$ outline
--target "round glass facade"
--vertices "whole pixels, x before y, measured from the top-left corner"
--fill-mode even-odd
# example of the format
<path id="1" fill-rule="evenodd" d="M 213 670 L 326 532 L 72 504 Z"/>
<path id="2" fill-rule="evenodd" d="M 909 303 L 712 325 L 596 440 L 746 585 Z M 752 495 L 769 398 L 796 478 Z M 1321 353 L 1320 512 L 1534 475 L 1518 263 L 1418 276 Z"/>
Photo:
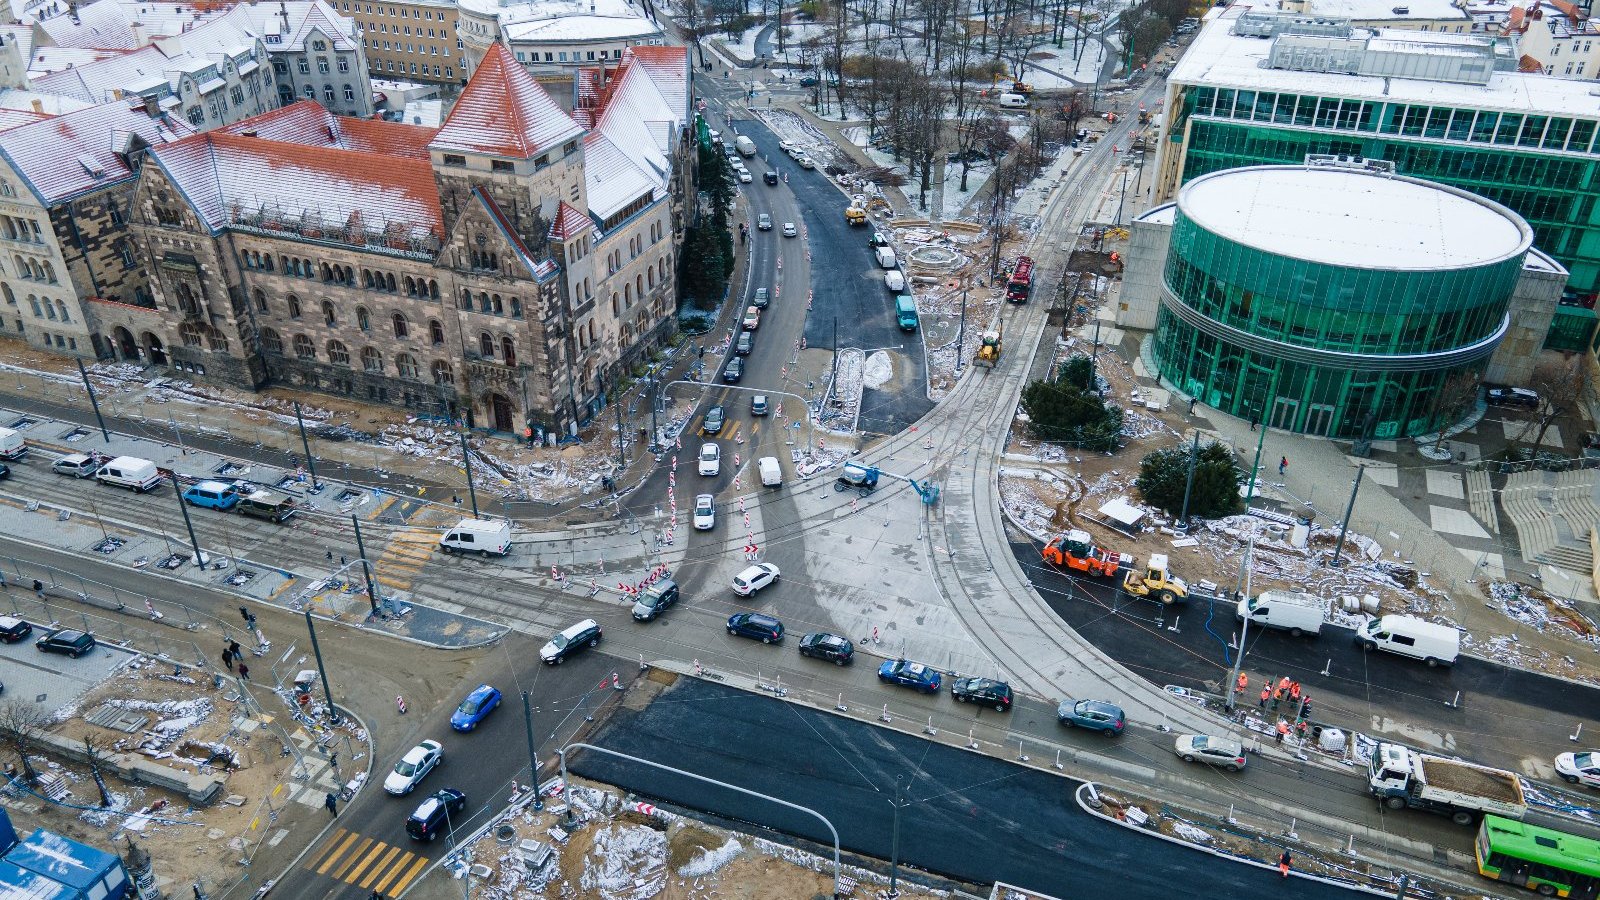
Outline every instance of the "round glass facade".
<path id="1" fill-rule="evenodd" d="M 1507 328 L 1507 307 L 1532 239 L 1528 226 L 1507 209 L 1460 191 L 1424 182 L 1337 169 L 1262 167 L 1204 175 L 1181 191 L 1166 264 L 1154 353 L 1162 375 L 1179 389 L 1224 412 L 1286 430 L 1344 438 L 1393 438 L 1427 433 L 1452 422 L 1460 414 L 1445 398 L 1471 396 L 1449 388 L 1480 373 Z"/>

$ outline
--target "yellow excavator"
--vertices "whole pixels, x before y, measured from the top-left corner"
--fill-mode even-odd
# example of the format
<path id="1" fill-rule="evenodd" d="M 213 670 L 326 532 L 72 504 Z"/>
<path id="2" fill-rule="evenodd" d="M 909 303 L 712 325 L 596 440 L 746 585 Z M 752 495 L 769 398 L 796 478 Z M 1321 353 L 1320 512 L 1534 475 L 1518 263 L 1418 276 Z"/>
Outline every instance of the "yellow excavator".
<path id="1" fill-rule="evenodd" d="M 980 345 L 973 364 L 992 368 L 998 363 L 1002 350 L 1002 336 L 1000 328 L 983 332 L 980 341 Z"/>
<path id="2" fill-rule="evenodd" d="M 1122 586 L 1128 594 L 1138 597 L 1153 597 L 1165 606 L 1188 601 L 1187 585 L 1182 579 L 1170 574 L 1168 557 L 1164 554 L 1151 554 L 1145 569 L 1133 569 L 1127 573 Z"/>

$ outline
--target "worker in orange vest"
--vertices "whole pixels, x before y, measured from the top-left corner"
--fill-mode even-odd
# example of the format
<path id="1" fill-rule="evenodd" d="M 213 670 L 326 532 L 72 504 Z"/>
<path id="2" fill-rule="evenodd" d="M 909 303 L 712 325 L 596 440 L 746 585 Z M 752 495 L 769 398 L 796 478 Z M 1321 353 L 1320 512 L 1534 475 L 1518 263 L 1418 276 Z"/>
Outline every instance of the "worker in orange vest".
<path id="1" fill-rule="evenodd" d="M 1270 682 L 1263 686 L 1260 695 L 1259 707 L 1264 711 L 1267 703 L 1271 696 L 1271 691 Z"/>
<path id="2" fill-rule="evenodd" d="M 1245 673 L 1241 672 L 1238 677 L 1237 682 L 1237 690 L 1241 695 L 1248 691 L 1249 684 L 1248 677 Z"/>

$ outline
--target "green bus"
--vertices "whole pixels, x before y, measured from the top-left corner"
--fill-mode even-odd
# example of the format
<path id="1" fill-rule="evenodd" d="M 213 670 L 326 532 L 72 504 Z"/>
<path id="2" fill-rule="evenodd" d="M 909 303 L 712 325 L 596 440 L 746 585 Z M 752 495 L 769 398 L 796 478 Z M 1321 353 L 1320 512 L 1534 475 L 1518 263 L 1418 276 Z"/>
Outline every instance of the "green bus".
<path id="1" fill-rule="evenodd" d="M 1480 874 L 1488 878 L 1520 886 L 1546 896 L 1556 896 L 1578 900 L 1596 900 L 1600 895 L 1600 841 L 1548 829 L 1493 815 L 1486 815 L 1480 827 L 1475 845 L 1475 857 Z"/>

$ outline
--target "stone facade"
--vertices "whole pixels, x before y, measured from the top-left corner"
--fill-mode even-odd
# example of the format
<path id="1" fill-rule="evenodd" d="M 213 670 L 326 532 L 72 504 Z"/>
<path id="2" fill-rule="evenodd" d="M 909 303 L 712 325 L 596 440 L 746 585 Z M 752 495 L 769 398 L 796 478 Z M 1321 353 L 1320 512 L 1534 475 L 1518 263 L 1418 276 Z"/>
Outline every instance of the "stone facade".
<path id="1" fill-rule="evenodd" d="M 468 75 L 462 50 L 456 34 L 457 11 L 454 3 L 413 0 L 402 2 L 369 3 L 338 0 L 339 11 L 360 23 L 366 45 L 365 50 L 372 77 L 452 86 L 457 88 L 465 83 Z"/>

